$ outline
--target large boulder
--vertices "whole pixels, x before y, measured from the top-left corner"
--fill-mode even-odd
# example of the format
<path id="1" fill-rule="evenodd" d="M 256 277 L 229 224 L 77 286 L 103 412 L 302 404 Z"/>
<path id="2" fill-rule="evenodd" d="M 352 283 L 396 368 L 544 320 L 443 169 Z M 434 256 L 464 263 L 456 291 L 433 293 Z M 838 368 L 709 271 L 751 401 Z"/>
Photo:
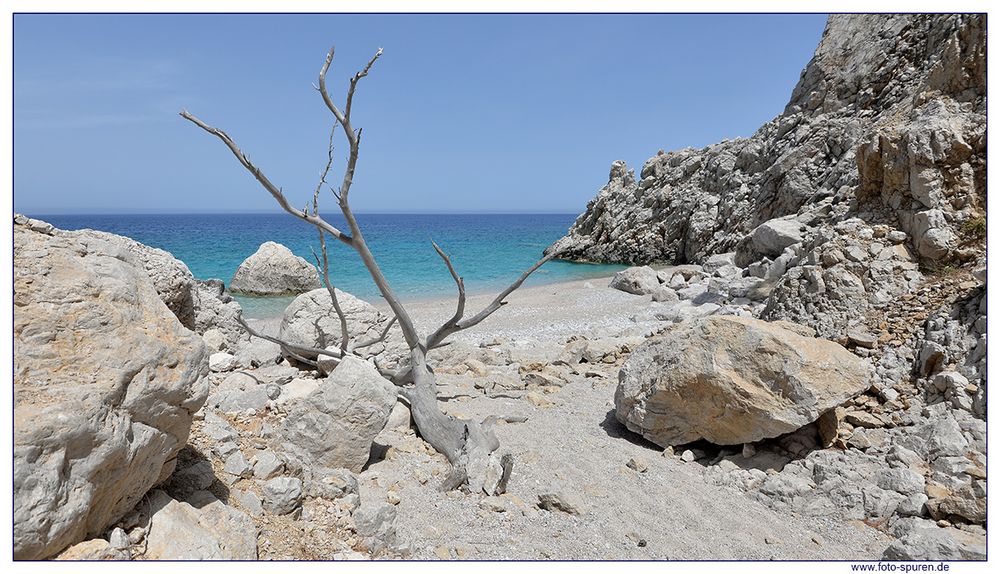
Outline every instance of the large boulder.
<path id="1" fill-rule="evenodd" d="M 110 242 L 86 239 L 16 223 L 14 229 L 14 559 L 42 559 L 53 555 L 69 545 L 97 535 L 132 508 L 152 486 L 170 476 L 179 450 L 186 444 L 193 415 L 206 401 L 208 356 L 200 337 L 183 327 L 161 299 L 146 270 L 131 264 Z"/>
<path id="2" fill-rule="evenodd" d="M 257 251 L 240 264 L 230 284 L 230 289 L 235 293 L 259 296 L 264 296 L 302 293 L 321 286 L 316 268 L 304 259 L 293 254 L 286 246 L 269 241 L 262 244 Z"/>
<path id="3" fill-rule="evenodd" d="M 144 558 L 150 560 L 256 560 L 258 529 L 248 515 L 223 503 L 209 491 L 197 491 L 187 497 L 185 501 L 175 500 L 160 489 L 151 492 L 148 501 L 151 514 Z"/>
<path id="4" fill-rule="evenodd" d="M 814 421 L 824 412 L 865 391 L 869 385 L 868 365 L 839 345 L 830 341 L 802 336 L 771 323 L 749 318 L 730 316 L 712 316 L 681 323 L 661 336 L 649 340 L 634 351 L 621 369 L 615 397 L 616 417 L 631 430 L 663 447 L 683 444 L 702 439 L 721 445 L 749 443 L 786 434 Z"/>
<path id="5" fill-rule="evenodd" d="M 642 266 L 640 267 L 633 267 L 617 272 L 612 278 L 609 287 L 615 289 L 638 295 L 642 295 L 651 294 L 659 288 L 660 284 L 656 271 L 648 266 Z"/>
<path id="6" fill-rule="evenodd" d="M 186 328 L 194 329 L 194 310 L 193 291 L 196 281 L 187 266 L 167 251 L 145 245 L 130 238 L 106 232 L 88 229 L 69 231 L 56 228 L 46 222 L 29 218 L 23 215 L 15 214 L 14 220 L 17 225 L 49 235 L 64 237 L 84 245 L 90 251 L 100 251 L 126 262 L 146 272 L 160 298 L 177 317 Z"/>
<path id="7" fill-rule="evenodd" d="M 238 322 L 238 318 L 242 312 L 241 306 L 229 294 L 221 280 L 215 279 L 204 280 L 196 280 L 192 290 L 194 331 L 204 335 L 211 330 L 216 330 L 221 337 L 222 342 L 221 349 L 232 351 L 236 350 L 241 343 L 249 342 L 249 336 Z"/>
<path id="8" fill-rule="evenodd" d="M 304 467 L 346 468 L 359 473 L 368 461 L 373 440 L 383 429 L 396 402 L 397 389 L 379 374 L 371 363 L 348 355 L 316 389 L 303 399 L 290 401 L 286 407 L 288 413 L 280 428 L 279 435 L 280 447 L 286 454 Z"/>
<path id="9" fill-rule="evenodd" d="M 742 239 L 737 249 L 734 260 L 735 264 L 741 266 L 746 266 L 764 257 L 775 258 L 781 255 L 787 247 L 803 241 L 808 228 L 795 216 L 770 219 L 763 223 Z"/>
<path id="10" fill-rule="evenodd" d="M 341 324 L 332 304 L 329 292 L 325 288 L 313 290 L 298 296 L 284 311 L 278 333 L 278 338 L 291 343 L 314 348 L 336 347 L 341 339 Z M 346 319 L 348 331 L 354 344 L 379 337 L 391 317 L 372 305 L 350 294 L 337 289 L 337 298 Z M 359 349 L 363 357 L 380 356 L 380 360 L 397 360 L 408 353 L 399 326 L 392 326 L 385 341 Z"/>

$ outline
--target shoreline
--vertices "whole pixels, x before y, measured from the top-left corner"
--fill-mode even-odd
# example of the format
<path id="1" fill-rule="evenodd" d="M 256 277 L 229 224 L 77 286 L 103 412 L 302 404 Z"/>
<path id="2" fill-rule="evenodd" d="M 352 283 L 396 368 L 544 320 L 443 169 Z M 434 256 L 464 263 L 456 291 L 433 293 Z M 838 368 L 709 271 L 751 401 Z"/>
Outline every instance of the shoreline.
<path id="1" fill-rule="evenodd" d="M 563 278 L 550 282 L 522 286 L 505 298 L 509 302 L 524 294 L 535 293 L 556 287 L 565 288 L 583 288 L 588 283 L 595 289 L 606 288 L 615 273 L 608 273 L 588 277 L 568 279 Z M 240 304 L 246 314 L 248 308 L 247 301 L 254 301 L 262 307 L 281 306 L 281 310 L 273 314 L 246 316 L 249 321 L 269 321 L 281 318 L 283 311 L 297 296 L 266 297 L 255 297 L 233 296 Z M 405 305 L 417 308 L 424 308 L 444 305 L 452 310 L 457 300 L 457 287 L 450 292 L 410 297 L 400 294 L 399 299 Z M 485 287 L 466 291 L 468 309 L 475 307 L 474 300 L 484 306 L 517 278 L 513 277 L 511 281 L 495 287 Z M 355 295 L 360 299 L 374 306 L 384 312 L 391 312 L 387 303 L 381 296 L 373 299 Z M 288 301 L 282 305 L 281 300 Z"/>

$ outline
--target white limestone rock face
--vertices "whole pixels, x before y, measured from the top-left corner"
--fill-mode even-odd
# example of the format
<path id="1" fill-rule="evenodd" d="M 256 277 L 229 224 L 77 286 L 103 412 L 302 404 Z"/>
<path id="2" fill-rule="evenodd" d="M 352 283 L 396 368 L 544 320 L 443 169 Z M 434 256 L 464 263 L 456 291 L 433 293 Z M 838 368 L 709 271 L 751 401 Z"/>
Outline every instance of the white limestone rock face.
<path id="1" fill-rule="evenodd" d="M 233 292 L 247 295 L 264 296 L 302 293 L 321 286 L 319 277 L 314 266 L 304 259 L 293 254 L 286 246 L 269 241 L 262 244 L 256 252 L 241 263 L 230 284 L 230 288 Z"/>
<path id="2" fill-rule="evenodd" d="M 865 391 L 869 385 L 869 368 L 866 363 L 839 345 L 830 341 L 802 336 L 770 323 L 750 318 L 730 316 L 711 316 L 682 323 L 638 347 L 623 365 L 615 395 L 616 417 L 632 431 L 663 447 L 685 444 L 702 439 L 721 445 L 738 445 L 775 437 L 794 431 L 816 420 L 824 412 Z"/>
<path id="3" fill-rule="evenodd" d="M 387 381 L 366 361 L 348 355 L 317 388 L 303 399 L 292 400 L 285 405 L 287 415 L 280 428 L 279 435 L 280 448 L 288 458 L 296 460 L 304 467 L 346 468 L 359 473 L 369 459 L 372 443 L 376 435 L 383 430 L 396 403 L 397 388 Z"/>
<path id="4" fill-rule="evenodd" d="M 175 465 L 177 453 L 187 441 L 193 415 L 207 400 L 208 355 L 200 336 L 184 328 L 159 295 L 146 270 L 133 265 L 107 242 L 59 233 L 48 235 L 16 222 L 14 232 L 14 559 L 40 559 L 52 556 L 69 545 L 96 536 L 133 507 L 152 486 L 168 477 Z"/>
<path id="5" fill-rule="evenodd" d="M 549 248 L 565 259 L 630 264 L 701 262 L 711 255 L 734 250 L 742 239 L 767 221 L 794 216 L 811 228 L 838 221 L 850 209 L 898 227 L 911 236 L 910 248 L 929 261 L 965 258 L 970 254 L 963 226 L 985 214 L 986 24 L 982 15 L 939 14 L 935 15 L 844 14 L 831 16 L 815 54 L 803 72 L 783 113 L 759 128 L 751 137 L 727 140 L 698 149 L 690 148 L 658 153 L 645 162 L 637 178 L 622 160 L 613 163 L 608 181 L 562 239 Z M 741 249 L 737 264 L 746 265 L 746 249 Z M 795 229 L 784 229 L 782 238 L 797 235 Z M 758 255 L 776 251 L 784 239 Z"/>

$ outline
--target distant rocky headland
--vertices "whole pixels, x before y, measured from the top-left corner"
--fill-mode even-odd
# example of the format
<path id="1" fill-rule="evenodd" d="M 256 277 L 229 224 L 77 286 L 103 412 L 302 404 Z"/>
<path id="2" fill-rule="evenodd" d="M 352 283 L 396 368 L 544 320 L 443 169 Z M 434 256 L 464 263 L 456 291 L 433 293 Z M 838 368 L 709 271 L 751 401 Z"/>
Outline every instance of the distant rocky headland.
<path id="1" fill-rule="evenodd" d="M 443 414 L 495 429 L 504 466 L 480 468 L 489 485 L 453 482 L 451 461 L 421 437 L 404 383 L 393 378 L 412 352 L 391 310 L 323 284 L 313 265 L 270 241 L 242 264 L 231 282 L 197 280 L 172 254 L 108 232 L 60 230 L 43 221 L 14 215 L 14 559 L 42 559 L 661 559 L 984 560 L 986 536 L 986 23 L 983 15 L 833 15 L 784 112 L 752 135 L 702 148 L 656 153 L 636 175 L 622 162 L 613 163 L 608 183 L 563 238 L 548 249 L 564 259 L 634 264 L 610 278 L 524 288 L 479 327 L 425 352 Z M 281 318 L 247 322 L 229 290 L 252 295 L 296 295 Z M 414 320 L 435 325 L 455 312 L 452 300 L 413 303 Z M 472 295 L 469 307 L 488 305 L 489 297 Z M 360 346 L 345 355 L 346 333 Z"/>

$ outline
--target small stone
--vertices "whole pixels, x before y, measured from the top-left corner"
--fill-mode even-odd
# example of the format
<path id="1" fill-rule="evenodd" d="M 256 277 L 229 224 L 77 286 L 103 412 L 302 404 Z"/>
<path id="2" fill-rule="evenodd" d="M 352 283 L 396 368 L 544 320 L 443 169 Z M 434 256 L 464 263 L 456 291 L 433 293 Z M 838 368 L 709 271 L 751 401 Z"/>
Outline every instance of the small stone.
<path id="1" fill-rule="evenodd" d="M 537 392 L 530 392 L 524 397 L 528 402 L 540 408 L 548 408 L 554 406 L 554 402 L 550 400 L 542 394 Z"/>
<path id="2" fill-rule="evenodd" d="M 276 399 L 280 396 L 281 392 L 281 386 L 275 383 L 268 383 L 265 387 L 265 391 L 268 398 L 272 400 Z"/>
<path id="3" fill-rule="evenodd" d="M 229 353 L 221 352 L 213 353 L 209 358 L 209 367 L 212 372 L 225 372 L 234 368 L 235 364 L 235 357 Z"/>
<path id="4" fill-rule="evenodd" d="M 114 549 L 121 550 L 127 550 L 130 546 L 129 538 L 125 531 L 119 527 L 115 527 L 112 531 L 109 537 L 109 546 Z"/>
<path id="5" fill-rule="evenodd" d="M 756 450 L 753 444 L 749 443 L 744 443 L 742 449 L 742 457 L 746 459 L 752 458 L 756 454 Z"/>
<path id="6" fill-rule="evenodd" d="M 674 448 L 671 446 L 667 446 L 664 450 L 662 454 L 663 457 L 673 457 L 675 453 Z"/>
<path id="7" fill-rule="evenodd" d="M 766 536 L 765 539 L 765 543 L 769 545 L 776 545 L 781 543 L 780 539 L 777 538 L 772 536 Z"/>
<path id="8" fill-rule="evenodd" d="M 584 508 L 581 502 L 572 495 L 565 492 L 551 492 L 538 495 L 538 506 L 544 510 L 565 512 L 572 515 L 579 515 L 584 513 Z"/>
<path id="9" fill-rule="evenodd" d="M 639 473 L 645 473 L 648 469 L 648 463 L 644 459 L 638 458 L 632 458 L 627 462 L 626 466 L 634 470 Z"/>
<path id="10" fill-rule="evenodd" d="M 263 515 L 263 506 L 261 501 L 255 493 L 251 491 L 242 492 L 236 490 L 236 497 L 241 505 L 250 515 L 259 517 Z"/>
<path id="11" fill-rule="evenodd" d="M 695 460 L 695 454 L 690 450 L 685 450 L 681 455 L 681 460 L 685 462 L 691 462 Z"/>
<path id="12" fill-rule="evenodd" d="M 845 421 L 854 426 L 870 429 L 884 427 L 886 423 L 882 419 L 870 413 L 862 411 L 851 411 L 845 415 Z"/>
<path id="13" fill-rule="evenodd" d="M 825 543 L 824 542 L 823 538 L 819 535 L 813 535 L 811 538 L 812 542 L 813 542 L 818 545 L 822 545 Z"/>
<path id="14" fill-rule="evenodd" d="M 243 451 L 236 450 L 226 458 L 224 465 L 224 471 L 232 475 L 242 478 L 247 478 L 253 474 L 253 469 L 242 452 Z"/>
<path id="15" fill-rule="evenodd" d="M 300 479 L 288 477 L 277 477 L 266 482 L 263 487 L 264 501 L 264 508 L 269 512 L 280 515 L 292 513 L 300 505 L 302 494 L 302 484 Z"/>
<path id="16" fill-rule="evenodd" d="M 400 504 L 401 498 L 397 491 L 389 491 L 386 495 L 386 501 L 390 504 L 394 506 Z"/>
<path id="17" fill-rule="evenodd" d="M 253 475 L 256 478 L 266 480 L 270 479 L 280 474 L 283 470 L 284 466 L 284 461 L 278 456 L 269 450 L 265 450 L 254 456 Z"/>
<path id="18" fill-rule="evenodd" d="M 484 510 L 501 513 L 506 512 L 507 508 L 500 497 L 494 496 L 489 496 L 480 501 L 479 507 Z"/>
<path id="19" fill-rule="evenodd" d="M 886 236 L 889 241 L 894 244 L 900 244 L 906 241 L 908 235 L 904 232 L 899 230 L 895 230 L 890 232 Z"/>
<path id="20" fill-rule="evenodd" d="M 848 332 L 847 335 L 850 342 L 857 346 L 869 349 L 874 349 L 878 339 L 874 335 L 862 331 L 854 330 Z"/>

